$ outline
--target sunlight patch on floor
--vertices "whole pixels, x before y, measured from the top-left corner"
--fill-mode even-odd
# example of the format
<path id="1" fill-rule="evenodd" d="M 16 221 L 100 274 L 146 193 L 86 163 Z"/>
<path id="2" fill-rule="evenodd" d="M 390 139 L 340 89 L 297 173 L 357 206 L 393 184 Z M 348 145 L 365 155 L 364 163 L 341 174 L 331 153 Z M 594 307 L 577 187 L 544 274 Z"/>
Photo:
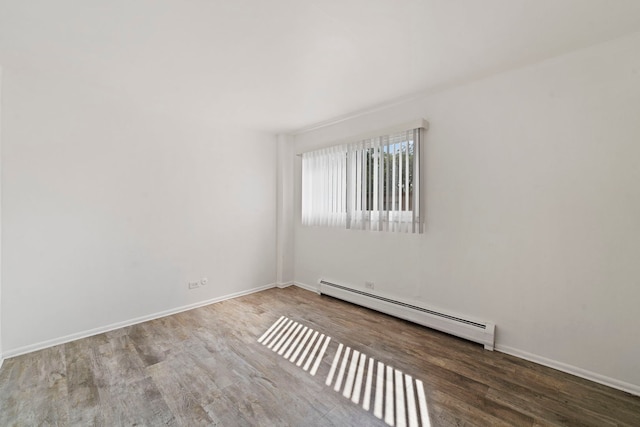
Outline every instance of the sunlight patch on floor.
<path id="1" fill-rule="evenodd" d="M 389 365 L 374 359 L 359 351 L 338 342 L 335 351 L 331 345 L 331 338 L 282 315 L 257 341 L 314 376 L 315 376 L 325 354 L 335 353 L 324 385 L 332 387 L 335 392 L 341 392 L 343 396 L 366 411 L 373 411 L 373 415 L 393 427 L 425 427 L 430 426 L 427 402 L 423 382 Z"/>

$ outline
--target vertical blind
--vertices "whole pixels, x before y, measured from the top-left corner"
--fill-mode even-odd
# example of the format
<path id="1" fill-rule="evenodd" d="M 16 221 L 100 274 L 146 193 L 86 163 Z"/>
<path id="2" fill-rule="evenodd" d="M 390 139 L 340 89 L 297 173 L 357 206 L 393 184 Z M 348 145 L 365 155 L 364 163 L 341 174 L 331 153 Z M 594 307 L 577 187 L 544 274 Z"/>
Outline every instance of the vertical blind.
<path id="1" fill-rule="evenodd" d="M 302 224 L 312 226 L 335 226 L 351 229 L 422 233 L 420 210 L 420 146 L 421 128 L 409 130 L 362 140 L 355 143 L 338 145 L 302 154 Z"/>

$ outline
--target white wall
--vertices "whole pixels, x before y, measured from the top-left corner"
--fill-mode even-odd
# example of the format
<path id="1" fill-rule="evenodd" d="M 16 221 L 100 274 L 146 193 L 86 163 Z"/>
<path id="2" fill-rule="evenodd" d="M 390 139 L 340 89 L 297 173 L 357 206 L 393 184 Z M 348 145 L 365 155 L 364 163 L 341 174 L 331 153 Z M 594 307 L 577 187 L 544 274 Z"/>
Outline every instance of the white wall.
<path id="1" fill-rule="evenodd" d="M 300 222 L 300 160 L 296 161 L 295 281 L 312 286 L 323 275 L 363 289 L 365 281 L 373 281 L 379 291 L 496 322 L 498 348 L 629 390 L 640 393 L 640 336 L 637 332 L 640 285 L 640 35 L 628 37 L 529 66 L 296 136 L 296 152 L 347 137 L 424 116 L 432 125 L 426 136 L 426 233 L 420 236 L 301 227 Z"/>
<path id="2" fill-rule="evenodd" d="M 291 159 L 293 155 L 293 148 L 294 140 L 291 135 L 283 134 L 277 135 L 277 255 L 276 264 L 277 278 L 276 283 L 281 287 L 292 284 L 294 280 L 293 267 L 293 190 L 294 186 L 293 181 L 293 163 Z"/>
<path id="3" fill-rule="evenodd" d="M 274 283 L 275 279 L 276 148 L 274 135 L 236 129 L 214 129 L 178 118 L 137 111 L 100 86 L 56 77 L 46 72 L 11 68 L 5 64 L 3 93 L 2 190 L 3 223 L 2 246 L 3 339 L 5 354 L 14 353 L 42 342 Z M 209 277 L 209 285 L 189 292 L 187 282 Z"/>
<path id="4" fill-rule="evenodd" d="M 1 204 L 2 196 L 2 153 L 1 155 L 2 148 L 2 68 L 0 65 L 0 367 L 2 366 L 4 358 L 3 357 L 2 334 L 2 264 L 1 260 L 2 248 L 2 208 Z"/>

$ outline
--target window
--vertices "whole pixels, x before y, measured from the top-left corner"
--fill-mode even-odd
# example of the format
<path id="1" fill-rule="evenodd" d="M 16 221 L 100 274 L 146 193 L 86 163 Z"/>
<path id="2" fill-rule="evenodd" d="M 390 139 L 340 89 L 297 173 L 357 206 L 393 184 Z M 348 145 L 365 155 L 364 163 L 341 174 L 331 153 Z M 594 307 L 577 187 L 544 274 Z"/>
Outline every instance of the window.
<path id="1" fill-rule="evenodd" d="M 338 145 L 302 154 L 302 221 L 304 225 L 335 226 L 353 229 L 418 233 L 422 232 L 420 212 L 420 148 L 421 126 L 409 130 L 362 140 L 355 143 Z"/>

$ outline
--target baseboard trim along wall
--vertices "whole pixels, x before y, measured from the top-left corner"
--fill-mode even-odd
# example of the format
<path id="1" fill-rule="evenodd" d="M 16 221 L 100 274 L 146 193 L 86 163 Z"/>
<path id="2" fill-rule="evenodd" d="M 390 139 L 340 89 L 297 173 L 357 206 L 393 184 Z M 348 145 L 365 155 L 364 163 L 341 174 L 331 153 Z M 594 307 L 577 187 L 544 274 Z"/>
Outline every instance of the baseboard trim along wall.
<path id="1" fill-rule="evenodd" d="M 564 363 L 550 359 L 534 354 L 514 348 L 496 343 L 494 350 L 507 354 L 548 367 L 588 380 L 635 395 L 640 396 L 640 386 L 615 379 Z M 294 281 L 294 285 L 312 292 L 319 293 L 318 287 Z"/>
<path id="2" fill-rule="evenodd" d="M 0 366 L 1 368 L 5 358 L 13 357 L 47 348 L 121 328 L 137 324 L 200 307 L 270 289 L 275 287 L 284 288 L 293 285 L 315 293 L 319 293 L 318 287 L 299 282 L 291 282 L 280 284 L 274 283 L 231 294 L 226 295 L 160 312 L 105 326 L 18 348 L 4 352 L 0 357 Z M 545 366 L 588 380 L 635 395 L 640 397 L 640 386 L 612 378 L 561 362 L 511 347 L 496 343 L 495 350 L 507 354 Z"/>
<path id="3" fill-rule="evenodd" d="M 292 285 L 294 285 L 294 282 L 286 282 L 282 283 L 277 283 L 276 286 L 278 288 L 283 289 Z"/>
<path id="4" fill-rule="evenodd" d="M 550 359 L 531 353 L 499 344 L 495 346 L 495 350 L 548 367 L 588 380 L 629 393 L 635 395 L 640 396 L 640 386 L 612 378 L 568 364 Z"/>
<path id="5" fill-rule="evenodd" d="M 319 290 L 319 285 L 310 285 L 299 282 L 294 282 L 293 284 L 296 286 L 309 291 L 314 292 L 318 294 L 320 293 Z"/>
<path id="6" fill-rule="evenodd" d="M 58 345 L 125 327 L 164 317 L 204 306 L 223 301 L 247 295 L 276 287 L 275 282 L 267 285 L 210 299 L 187 305 L 163 311 L 100 327 L 37 343 L 6 351 L 1 356 L 7 358 L 18 356 Z"/>

